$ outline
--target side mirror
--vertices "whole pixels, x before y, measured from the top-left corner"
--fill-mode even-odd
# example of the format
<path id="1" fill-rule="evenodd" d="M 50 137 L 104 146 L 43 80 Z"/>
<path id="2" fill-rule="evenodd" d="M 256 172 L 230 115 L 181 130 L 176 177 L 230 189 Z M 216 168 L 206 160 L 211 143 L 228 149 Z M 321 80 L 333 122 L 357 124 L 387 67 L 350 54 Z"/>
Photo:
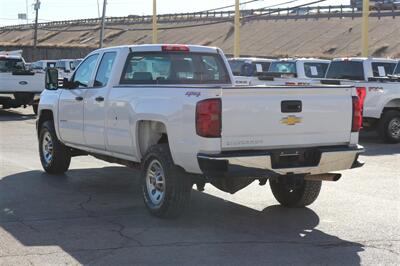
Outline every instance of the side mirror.
<path id="1" fill-rule="evenodd" d="M 69 79 L 64 77 L 62 81 L 62 88 L 67 89 L 74 89 L 79 87 L 79 83 L 77 82 L 70 81 Z"/>
<path id="2" fill-rule="evenodd" d="M 56 90 L 58 87 L 58 70 L 54 68 L 49 68 L 46 70 L 45 83 L 45 88 L 49 90 Z"/>

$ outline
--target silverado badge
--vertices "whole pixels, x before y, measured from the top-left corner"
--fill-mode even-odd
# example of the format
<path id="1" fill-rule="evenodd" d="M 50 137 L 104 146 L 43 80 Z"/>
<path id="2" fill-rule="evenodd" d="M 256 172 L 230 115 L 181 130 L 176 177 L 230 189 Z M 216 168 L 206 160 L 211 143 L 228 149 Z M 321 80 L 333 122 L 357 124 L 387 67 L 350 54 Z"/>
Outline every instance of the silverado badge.
<path id="1" fill-rule="evenodd" d="M 284 124 L 291 126 L 295 125 L 302 122 L 302 118 L 298 117 L 294 115 L 290 115 L 286 117 L 285 116 L 282 120 L 281 118 L 281 123 Z"/>

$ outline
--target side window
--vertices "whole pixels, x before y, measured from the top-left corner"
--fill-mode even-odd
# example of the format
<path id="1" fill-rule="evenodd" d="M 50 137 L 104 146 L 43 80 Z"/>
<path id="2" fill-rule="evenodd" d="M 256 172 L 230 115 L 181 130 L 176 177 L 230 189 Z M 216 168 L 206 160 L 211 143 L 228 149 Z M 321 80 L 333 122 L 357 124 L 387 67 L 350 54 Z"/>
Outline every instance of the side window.
<path id="1" fill-rule="evenodd" d="M 395 63 L 383 63 L 373 62 L 372 64 L 373 76 L 376 77 L 384 77 L 393 73 L 395 67 Z"/>
<path id="2" fill-rule="evenodd" d="M 101 87 L 106 86 L 108 81 L 110 77 L 111 72 L 116 55 L 116 52 L 107 52 L 106 54 L 105 52 L 101 60 L 100 65 L 97 72 L 94 84 L 94 87 Z"/>
<path id="3" fill-rule="evenodd" d="M 94 54 L 89 57 L 81 63 L 76 71 L 75 70 L 74 76 L 72 80 L 74 82 L 78 82 L 80 87 L 87 87 L 89 83 L 95 69 L 98 56 L 98 54 Z"/>

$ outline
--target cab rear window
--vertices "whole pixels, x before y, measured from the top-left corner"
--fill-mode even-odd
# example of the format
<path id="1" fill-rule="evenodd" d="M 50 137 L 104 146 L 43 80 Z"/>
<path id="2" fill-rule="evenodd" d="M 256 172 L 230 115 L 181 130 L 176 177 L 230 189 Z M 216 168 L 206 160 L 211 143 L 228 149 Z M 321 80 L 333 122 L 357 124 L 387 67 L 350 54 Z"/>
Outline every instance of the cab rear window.
<path id="1" fill-rule="evenodd" d="M 324 78 L 328 67 L 329 65 L 329 63 L 304 63 L 304 66 L 305 76 L 311 78 Z"/>
<path id="2" fill-rule="evenodd" d="M 177 52 L 134 52 L 129 54 L 122 73 L 120 84 L 230 84 L 230 78 L 226 68 L 220 56 L 216 54 Z"/>
<path id="3" fill-rule="evenodd" d="M 326 78 L 331 79 L 339 79 L 360 80 L 364 80 L 365 78 L 364 79 L 363 63 L 358 61 L 335 61 L 331 62 L 326 75 Z"/>
<path id="4" fill-rule="evenodd" d="M 297 72 L 296 66 L 295 62 L 285 62 L 279 61 L 277 62 L 272 62 L 269 68 L 268 72 L 275 73 L 281 73 L 296 74 Z"/>
<path id="5" fill-rule="evenodd" d="M 0 58 L 0 72 L 12 72 L 18 70 L 23 70 L 25 69 L 23 61 L 20 59 L 4 58 Z"/>

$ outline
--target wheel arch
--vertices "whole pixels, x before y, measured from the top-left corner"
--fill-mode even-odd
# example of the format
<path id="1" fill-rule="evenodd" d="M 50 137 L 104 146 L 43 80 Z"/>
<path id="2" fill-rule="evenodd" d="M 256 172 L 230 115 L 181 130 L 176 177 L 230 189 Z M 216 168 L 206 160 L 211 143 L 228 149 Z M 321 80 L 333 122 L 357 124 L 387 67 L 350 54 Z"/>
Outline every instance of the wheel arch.
<path id="1" fill-rule="evenodd" d="M 168 134 L 166 123 L 162 121 L 158 120 L 150 120 L 145 119 L 141 120 L 138 120 L 136 124 L 136 140 L 135 140 L 139 158 L 142 159 L 147 151 L 152 145 L 164 143 L 169 143 Z"/>
<path id="2" fill-rule="evenodd" d="M 40 134 L 41 126 L 45 121 L 54 121 L 54 115 L 52 110 L 48 109 L 41 109 L 39 115 L 38 114 L 37 128 L 37 132 L 38 136 Z"/>
<path id="3" fill-rule="evenodd" d="M 390 100 L 385 104 L 381 114 L 381 118 L 382 116 L 385 111 L 392 110 L 396 110 L 400 111 L 400 98 L 395 98 L 397 99 L 392 99 Z"/>

